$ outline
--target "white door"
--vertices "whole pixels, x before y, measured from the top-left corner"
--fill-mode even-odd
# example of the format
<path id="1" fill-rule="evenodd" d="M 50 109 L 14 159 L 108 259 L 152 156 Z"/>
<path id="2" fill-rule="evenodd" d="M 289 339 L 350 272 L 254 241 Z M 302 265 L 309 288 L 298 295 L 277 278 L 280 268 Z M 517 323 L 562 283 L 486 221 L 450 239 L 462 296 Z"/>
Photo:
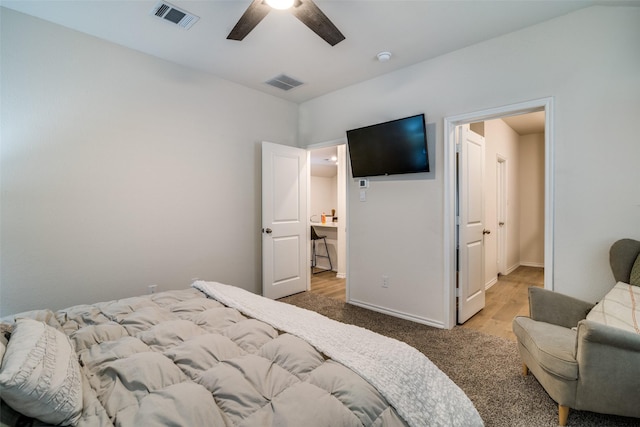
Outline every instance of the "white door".
<path id="1" fill-rule="evenodd" d="M 484 308 L 485 302 L 484 271 L 484 249 L 483 236 L 486 231 L 484 227 L 484 157 L 485 149 L 484 138 L 469 129 L 469 125 L 458 126 L 457 134 L 459 151 L 458 168 L 459 203 L 458 208 L 458 315 L 457 323 L 463 323 L 479 311 Z"/>
<path id="2" fill-rule="evenodd" d="M 307 214 L 308 170 L 307 151 L 299 148 L 263 142 L 262 147 L 262 256 L 263 296 L 275 299 L 308 290 L 308 252 L 309 230 Z"/>

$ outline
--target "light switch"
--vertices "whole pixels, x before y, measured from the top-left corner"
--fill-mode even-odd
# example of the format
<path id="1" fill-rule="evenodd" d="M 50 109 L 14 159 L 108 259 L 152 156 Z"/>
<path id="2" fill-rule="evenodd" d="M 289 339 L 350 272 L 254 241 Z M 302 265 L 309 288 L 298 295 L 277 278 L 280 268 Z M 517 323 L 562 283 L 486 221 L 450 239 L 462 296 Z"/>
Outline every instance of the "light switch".
<path id="1" fill-rule="evenodd" d="M 360 190 L 360 201 L 362 202 L 366 201 L 366 190 Z"/>

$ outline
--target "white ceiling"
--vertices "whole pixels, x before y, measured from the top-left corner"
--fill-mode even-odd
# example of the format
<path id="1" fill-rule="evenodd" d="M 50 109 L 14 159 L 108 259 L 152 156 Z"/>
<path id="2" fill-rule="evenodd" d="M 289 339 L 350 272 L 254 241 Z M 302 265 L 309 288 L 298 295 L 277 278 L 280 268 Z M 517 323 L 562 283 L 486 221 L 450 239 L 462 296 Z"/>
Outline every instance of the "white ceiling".
<path id="1" fill-rule="evenodd" d="M 501 118 L 505 123 L 511 127 L 514 131 L 520 135 L 525 135 L 537 133 L 543 133 L 545 130 L 545 112 L 542 111 L 537 112 Z"/>
<path id="2" fill-rule="evenodd" d="M 310 150 L 310 176 L 329 177 L 333 177 L 337 175 L 337 163 L 331 159 L 334 155 L 337 159 L 337 149 L 336 145 L 331 147 L 326 147 Z"/>
<path id="3" fill-rule="evenodd" d="M 437 0 L 390 1 L 376 0 L 315 0 L 317 4 L 347 38 L 333 48 L 286 11 L 272 11 L 242 42 L 227 40 L 226 36 L 252 1 L 248 0 L 169 1 L 174 5 L 200 17 L 199 21 L 188 30 L 149 15 L 158 0 L 28 0 L 0 0 L 0 5 L 46 20 L 158 57 L 212 74 L 248 87 L 299 103 L 356 83 L 507 33 L 595 4 L 640 4 L 638 0 L 623 1 L 573 0 Z M 286 92 L 263 83 L 282 72 L 306 84 Z M 381 63 L 376 60 L 376 53 L 389 50 L 393 55 L 390 61 Z"/>

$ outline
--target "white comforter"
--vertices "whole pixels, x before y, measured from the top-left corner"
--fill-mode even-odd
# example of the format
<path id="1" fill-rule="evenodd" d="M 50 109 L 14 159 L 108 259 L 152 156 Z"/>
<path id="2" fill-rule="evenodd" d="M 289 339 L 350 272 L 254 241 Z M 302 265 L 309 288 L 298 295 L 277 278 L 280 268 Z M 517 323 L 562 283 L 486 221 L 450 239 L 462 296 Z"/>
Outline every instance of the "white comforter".
<path id="1" fill-rule="evenodd" d="M 308 310 L 264 298 L 239 288 L 214 282 L 195 281 L 192 286 L 224 304 L 271 325 L 275 328 L 300 337 L 328 356 L 353 370 L 375 386 L 403 418 L 412 426 L 482 426 L 483 422 L 474 406 L 465 393 L 426 357 L 414 348 L 404 343 L 356 326 L 340 323 Z"/>

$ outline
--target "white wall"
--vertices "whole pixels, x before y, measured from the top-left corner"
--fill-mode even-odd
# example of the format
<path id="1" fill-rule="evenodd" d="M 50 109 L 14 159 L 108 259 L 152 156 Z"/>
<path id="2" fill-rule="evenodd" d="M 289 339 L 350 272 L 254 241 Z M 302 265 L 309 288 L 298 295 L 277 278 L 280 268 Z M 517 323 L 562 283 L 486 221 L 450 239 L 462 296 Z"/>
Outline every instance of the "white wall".
<path id="1" fill-rule="evenodd" d="M 320 222 L 321 214 L 331 215 L 333 209 L 337 209 L 337 176 L 332 177 L 316 176 L 310 176 L 310 217 L 314 215 L 314 222 Z"/>
<path id="2" fill-rule="evenodd" d="M 593 301 L 602 296 L 612 284 L 613 278 L 608 266 L 608 248 L 614 240 L 623 237 L 640 238 L 640 185 L 640 169 L 637 162 L 640 152 L 635 124 L 640 114 L 640 51 L 640 8 L 596 6 L 430 60 L 335 92 L 302 104 L 300 108 L 300 137 L 302 146 L 343 137 L 348 129 L 423 112 L 437 128 L 432 161 L 433 179 L 372 181 L 367 203 L 359 202 L 352 183 L 349 204 L 349 286 L 357 298 L 392 311 L 407 314 L 434 324 L 444 323 L 443 301 L 448 284 L 444 282 L 444 240 L 443 118 L 546 97 L 554 97 L 554 196 L 555 212 L 553 284 L 556 290 Z M 380 273 L 398 275 L 386 295 L 380 285 Z"/>
<path id="3" fill-rule="evenodd" d="M 158 284 L 158 290 L 187 287 L 193 277 L 226 282 L 256 292 L 261 287 L 260 232 L 260 141 L 267 140 L 295 146 L 298 114 L 297 105 L 70 30 L 3 8 L 1 20 L 2 99 L 1 132 L 1 235 L 0 294 L 2 315 L 34 308 L 56 308 L 147 293 L 147 284 Z"/>
<path id="4" fill-rule="evenodd" d="M 539 267 L 544 266 L 544 229 L 545 225 L 544 210 L 544 170 L 545 164 L 544 141 L 544 133 L 539 133 L 519 136 L 519 172 L 520 180 L 519 185 L 520 235 L 519 260 L 520 265 Z"/>

